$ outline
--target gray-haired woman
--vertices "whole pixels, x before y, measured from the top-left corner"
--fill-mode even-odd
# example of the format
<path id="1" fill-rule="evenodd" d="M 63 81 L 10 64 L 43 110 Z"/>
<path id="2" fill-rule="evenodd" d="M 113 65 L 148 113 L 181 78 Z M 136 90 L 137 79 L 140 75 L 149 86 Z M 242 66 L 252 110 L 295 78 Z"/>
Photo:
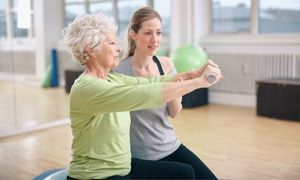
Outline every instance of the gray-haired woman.
<path id="1" fill-rule="evenodd" d="M 68 171 L 68 179 L 93 179 L 116 178 L 127 178 L 131 179 L 140 178 L 171 178 L 192 179 L 196 177 L 192 167 L 181 163 L 164 161 L 158 162 L 131 158 L 129 133 L 130 125 L 130 116 L 129 111 L 163 106 L 163 104 L 199 88 L 212 86 L 208 83 L 204 74 L 214 72 L 217 77 L 217 81 L 222 77 L 221 72 L 217 65 L 211 62 L 204 68 L 187 73 L 149 78 L 142 78 L 132 77 L 110 72 L 111 69 L 118 66 L 120 49 L 117 43 L 116 34 L 116 25 L 107 17 L 100 14 L 95 15 L 81 14 L 63 30 L 64 38 L 75 60 L 85 67 L 85 71 L 75 82 L 71 89 L 70 96 L 70 112 L 71 126 L 73 135 L 72 148 L 72 159 Z"/>

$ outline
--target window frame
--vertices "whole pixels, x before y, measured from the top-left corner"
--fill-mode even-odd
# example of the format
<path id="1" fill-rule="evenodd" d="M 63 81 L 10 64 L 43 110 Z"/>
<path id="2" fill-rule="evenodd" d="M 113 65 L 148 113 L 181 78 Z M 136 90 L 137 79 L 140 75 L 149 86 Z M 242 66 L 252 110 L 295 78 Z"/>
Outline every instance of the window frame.
<path id="1" fill-rule="evenodd" d="M 113 12 L 112 13 L 114 18 L 117 23 L 119 22 L 118 9 L 118 1 L 123 1 L 121 0 L 99 0 L 97 1 L 102 2 L 111 1 L 113 6 L 112 9 Z M 170 41 L 170 36 L 171 32 L 168 34 L 164 34 L 161 43 L 161 48 L 166 49 L 169 47 Z M 85 12 L 90 12 L 89 7 L 90 1 L 88 0 L 83 0 Z M 118 33 L 118 38 L 121 46 L 124 47 L 126 46 L 124 41 L 125 40 L 123 39 L 127 37 L 121 37 Z M 154 6 L 155 0 L 146 0 L 146 5 L 150 7 L 154 8 Z M 66 24 L 65 20 L 66 20 L 64 15 L 64 24 Z M 66 6 L 65 0 L 64 2 L 64 6 Z M 172 18 L 170 13 L 170 19 Z M 169 12 L 172 13 L 172 12 L 173 11 Z M 170 24 L 171 26 L 171 21 Z"/>
<path id="2" fill-rule="evenodd" d="M 252 6 L 252 2 L 254 1 L 250 0 L 250 13 L 249 17 L 250 25 L 249 31 L 233 32 L 213 32 L 213 0 L 210 0 L 209 6 L 210 14 L 209 13 L 210 21 L 209 30 L 210 34 L 215 34 L 217 35 L 222 34 L 226 35 L 227 34 L 247 34 L 252 33 L 252 21 L 254 20 L 252 9 L 253 9 Z"/>
<path id="3" fill-rule="evenodd" d="M 212 26 L 213 23 L 212 18 L 212 13 L 213 4 L 212 0 L 207 0 L 206 4 L 208 5 L 207 16 L 209 20 L 207 25 L 208 27 L 205 32 L 205 33 L 198 37 L 200 44 L 215 45 L 239 45 L 243 44 L 248 45 L 292 45 L 292 46 L 296 45 L 300 45 L 300 33 L 258 33 L 258 23 L 259 19 L 258 18 L 259 0 L 251 0 L 250 29 L 249 33 L 242 32 L 244 33 L 212 33 Z"/>
<path id="4" fill-rule="evenodd" d="M 34 9 L 33 0 L 29 0 L 31 1 L 31 15 L 32 25 L 28 30 L 27 28 L 28 33 L 26 37 L 14 37 L 14 28 L 15 30 L 14 23 L 13 14 L 16 14 L 17 12 L 17 7 L 13 7 L 13 2 L 12 4 L 11 0 L 4 0 L 5 2 L 5 12 L 6 30 L 6 35 L 5 37 L 0 39 L 0 41 L 19 41 L 26 40 L 30 41 L 35 38 L 34 37 L 33 33 L 34 31 L 34 15 Z"/>

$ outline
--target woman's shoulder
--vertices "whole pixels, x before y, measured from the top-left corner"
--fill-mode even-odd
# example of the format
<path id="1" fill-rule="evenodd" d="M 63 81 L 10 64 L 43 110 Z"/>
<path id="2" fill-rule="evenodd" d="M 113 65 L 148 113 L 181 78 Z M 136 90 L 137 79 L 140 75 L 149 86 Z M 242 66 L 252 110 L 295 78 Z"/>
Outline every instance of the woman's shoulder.
<path id="1" fill-rule="evenodd" d="M 174 64 L 172 60 L 170 60 L 172 59 L 166 56 L 159 56 L 156 58 L 158 58 L 165 72 L 168 73 L 174 68 Z"/>
<path id="2" fill-rule="evenodd" d="M 131 67 L 131 57 L 126 57 L 128 58 L 121 59 L 118 66 L 112 69 L 113 72 L 124 73 L 129 71 Z"/>

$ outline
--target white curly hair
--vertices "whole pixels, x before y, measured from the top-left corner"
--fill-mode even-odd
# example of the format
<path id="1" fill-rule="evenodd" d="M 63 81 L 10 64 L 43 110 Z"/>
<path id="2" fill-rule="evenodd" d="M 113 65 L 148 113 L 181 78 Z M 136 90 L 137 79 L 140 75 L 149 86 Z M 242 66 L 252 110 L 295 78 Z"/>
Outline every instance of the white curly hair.
<path id="1" fill-rule="evenodd" d="M 81 64 L 86 64 L 89 59 L 89 56 L 86 50 L 87 47 L 91 47 L 93 48 L 99 44 L 101 44 L 107 32 L 111 32 L 116 33 L 117 31 L 117 26 L 113 20 L 106 16 L 100 13 L 94 15 L 90 15 L 85 13 L 84 14 L 78 15 L 67 27 L 62 30 L 62 34 L 65 41 L 71 53 L 75 60 Z"/>

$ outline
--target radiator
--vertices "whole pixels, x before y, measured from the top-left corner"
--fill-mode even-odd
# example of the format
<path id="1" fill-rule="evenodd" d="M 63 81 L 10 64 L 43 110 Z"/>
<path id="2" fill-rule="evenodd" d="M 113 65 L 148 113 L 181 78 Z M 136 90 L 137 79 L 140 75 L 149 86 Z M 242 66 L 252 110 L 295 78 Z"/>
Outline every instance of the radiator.
<path id="1" fill-rule="evenodd" d="M 257 80 L 273 78 L 300 78 L 300 54 L 255 54 L 237 53 L 233 54 L 229 53 L 214 53 L 210 52 L 208 57 L 220 65 L 224 79 L 220 82 L 214 86 L 209 89 L 214 92 L 234 93 L 243 94 L 255 94 L 255 81 Z"/>

